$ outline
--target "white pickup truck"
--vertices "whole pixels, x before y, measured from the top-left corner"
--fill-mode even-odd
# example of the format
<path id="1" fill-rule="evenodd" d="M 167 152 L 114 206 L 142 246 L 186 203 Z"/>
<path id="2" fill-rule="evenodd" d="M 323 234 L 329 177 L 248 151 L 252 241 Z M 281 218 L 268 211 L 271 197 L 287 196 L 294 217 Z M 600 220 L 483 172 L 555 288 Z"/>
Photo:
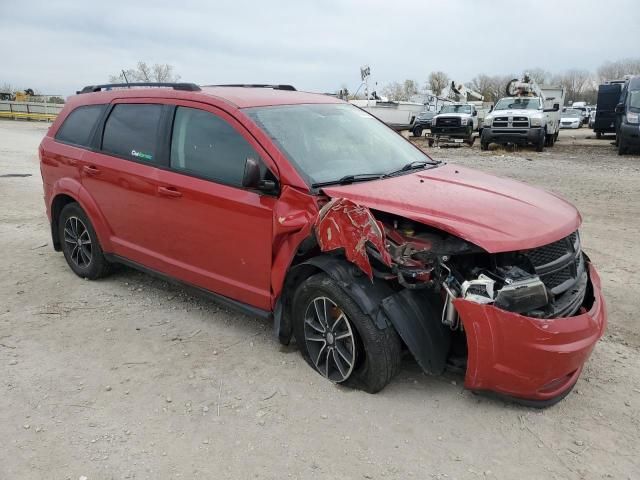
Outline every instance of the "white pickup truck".
<path id="1" fill-rule="evenodd" d="M 564 87 L 542 86 L 538 87 L 535 83 L 514 83 L 512 90 L 516 95 L 500 99 L 495 105 L 490 114 L 485 117 L 481 137 L 481 150 L 488 150 L 490 143 L 507 144 L 533 144 L 538 152 L 543 151 L 545 146 L 553 146 L 558 137 L 560 125 L 560 111 L 564 103 Z M 509 91 L 511 87 L 511 82 L 507 89 Z"/>
<path id="2" fill-rule="evenodd" d="M 452 103 L 444 105 L 438 114 L 432 118 L 430 128 L 432 136 L 447 136 L 453 138 L 461 138 L 471 142 L 473 137 L 473 132 L 478 129 L 478 112 L 473 104 L 463 103 Z"/>

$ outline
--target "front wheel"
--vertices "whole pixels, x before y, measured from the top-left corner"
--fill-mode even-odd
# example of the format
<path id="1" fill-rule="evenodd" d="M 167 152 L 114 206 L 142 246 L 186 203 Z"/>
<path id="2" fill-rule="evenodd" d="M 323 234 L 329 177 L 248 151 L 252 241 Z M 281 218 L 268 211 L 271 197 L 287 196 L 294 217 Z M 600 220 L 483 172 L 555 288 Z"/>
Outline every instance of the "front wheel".
<path id="1" fill-rule="evenodd" d="M 64 256 L 69 266 L 76 275 L 92 280 L 105 276 L 110 272 L 111 264 L 106 260 L 94 229 L 87 215 L 77 203 L 70 203 L 65 206 L 59 216 L 58 230 Z"/>
<path id="2" fill-rule="evenodd" d="M 413 131 L 414 138 L 415 137 L 421 137 L 423 133 L 423 129 L 420 127 L 416 127 Z"/>
<path id="3" fill-rule="evenodd" d="M 546 134 L 543 132 L 540 136 L 535 146 L 537 152 L 543 152 L 544 150 Z"/>
<path id="4" fill-rule="evenodd" d="M 401 341 L 391 325 L 380 330 L 373 322 L 338 284 L 325 273 L 321 273 L 308 278 L 302 283 L 296 292 L 293 301 L 293 318 L 295 339 L 307 363 L 329 381 L 364 390 L 370 393 L 376 393 L 386 386 L 399 370 L 401 349 Z"/>
<path id="5" fill-rule="evenodd" d="M 627 147 L 626 142 L 622 136 L 620 136 L 618 140 L 618 155 L 623 155 L 627 153 Z"/>

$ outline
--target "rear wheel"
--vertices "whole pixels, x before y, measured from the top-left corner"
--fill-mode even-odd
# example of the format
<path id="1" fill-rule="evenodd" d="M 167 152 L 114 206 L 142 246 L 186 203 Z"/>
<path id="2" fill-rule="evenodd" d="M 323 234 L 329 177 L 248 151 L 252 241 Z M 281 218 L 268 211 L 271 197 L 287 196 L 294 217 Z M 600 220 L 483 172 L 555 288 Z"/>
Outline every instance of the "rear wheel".
<path id="1" fill-rule="evenodd" d="M 293 302 L 294 336 L 303 356 L 308 364 L 329 381 L 375 393 L 387 385 L 400 368 L 401 341 L 391 325 L 381 330 L 361 310 L 337 283 L 326 274 L 320 273 L 305 280 L 296 291 Z"/>
<path id="2" fill-rule="evenodd" d="M 597 139 L 601 139 L 602 135 L 602 133 L 600 132 L 596 132 L 596 137 Z"/>
<path id="3" fill-rule="evenodd" d="M 59 216 L 58 230 L 64 256 L 69 266 L 78 276 L 92 280 L 105 276 L 110 272 L 111 264 L 106 260 L 94 229 L 87 215 L 77 203 L 70 203 L 65 206 Z"/>
<path id="4" fill-rule="evenodd" d="M 554 134 L 548 134 L 544 137 L 546 137 L 546 146 L 551 147 L 553 146 L 555 142 L 555 138 Z"/>

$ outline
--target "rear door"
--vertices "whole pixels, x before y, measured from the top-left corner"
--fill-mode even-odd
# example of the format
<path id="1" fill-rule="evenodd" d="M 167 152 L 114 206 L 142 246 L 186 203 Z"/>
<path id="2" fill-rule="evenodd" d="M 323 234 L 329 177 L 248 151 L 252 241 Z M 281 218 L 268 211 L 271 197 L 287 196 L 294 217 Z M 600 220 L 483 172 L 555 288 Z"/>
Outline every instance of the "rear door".
<path id="1" fill-rule="evenodd" d="M 163 250 L 162 254 L 169 264 L 171 275 L 192 284 L 259 308 L 270 309 L 270 280 L 272 257 L 272 235 L 273 213 L 276 197 L 243 188 L 242 181 L 246 159 L 250 157 L 260 162 L 264 177 L 275 179 L 274 172 L 268 171 L 263 160 L 268 155 L 243 126 L 227 113 L 211 106 L 190 102 L 178 102 L 173 118 L 172 139 L 170 149 L 170 169 L 158 171 L 158 181 L 165 194 L 159 201 L 162 221 Z"/>
<path id="2" fill-rule="evenodd" d="M 160 254 L 163 230 L 161 205 L 158 201 L 159 168 L 168 166 L 168 154 L 161 134 L 172 107 L 156 103 L 158 100 L 128 99 L 121 101 L 115 101 L 105 115 L 104 129 L 97 134 L 100 138 L 95 140 L 99 151 L 87 151 L 82 159 L 81 172 L 82 184 L 95 200 L 108 224 L 113 252 L 150 268 L 162 270 L 164 265 Z"/>

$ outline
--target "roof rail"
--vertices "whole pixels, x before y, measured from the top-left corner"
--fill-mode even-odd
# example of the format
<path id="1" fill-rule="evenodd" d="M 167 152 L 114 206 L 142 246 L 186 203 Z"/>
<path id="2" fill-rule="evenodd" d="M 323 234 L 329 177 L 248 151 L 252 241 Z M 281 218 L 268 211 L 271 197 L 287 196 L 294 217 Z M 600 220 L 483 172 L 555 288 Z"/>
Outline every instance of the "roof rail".
<path id="1" fill-rule="evenodd" d="M 216 85 L 205 85 L 208 87 L 233 87 L 256 88 L 269 88 L 277 90 L 297 91 L 295 87 L 291 85 L 285 84 L 218 84 Z"/>
<path id="2" fill-rule="evenodd" d="M 174 90 L 193 91 L 200 91 L 201 89 L 199 86 L 193 83 L 178 83 L 156 82 L 134 82 L 132 83 L 118 83 L 94 85 L 86 86 L 75 93 L 80 94 L 96 92 L 103 90 L 110 90 L 114 88 L 149 87 L 164 87 L 173 88 Z"/>

